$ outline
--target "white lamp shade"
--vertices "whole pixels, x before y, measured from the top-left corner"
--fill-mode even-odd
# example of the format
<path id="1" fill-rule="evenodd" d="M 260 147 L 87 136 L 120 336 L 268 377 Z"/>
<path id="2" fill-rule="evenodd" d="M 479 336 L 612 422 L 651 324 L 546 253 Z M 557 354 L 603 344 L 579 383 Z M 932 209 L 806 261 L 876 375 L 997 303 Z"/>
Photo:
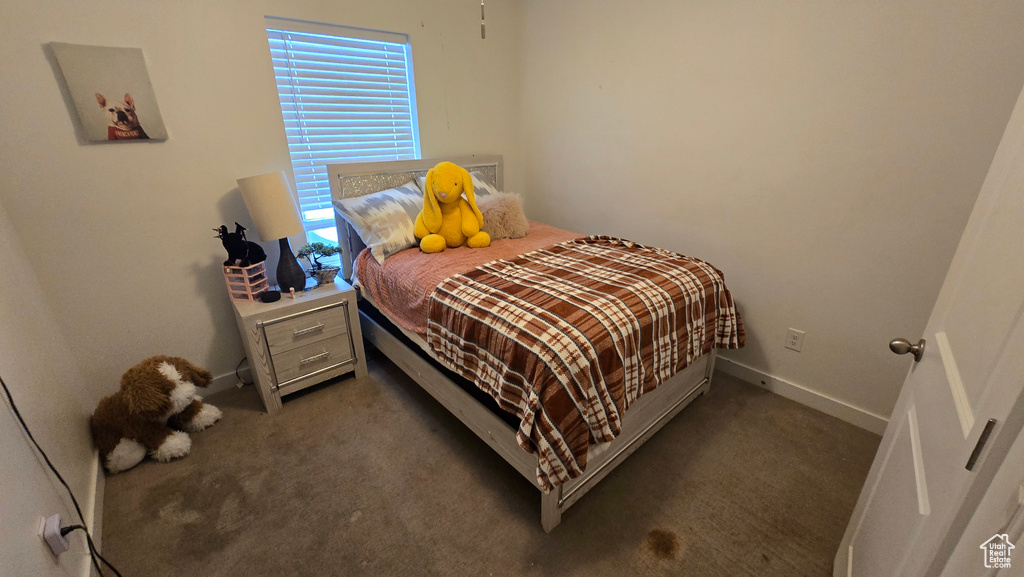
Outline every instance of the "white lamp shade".
<path id="1" fill-rule="evenodd" d="M 245 203 L 255 225 L 260 240 L 270 241 L 301 234 L 305 231 L 299 215 L 299 210 L 283 170 L 240 179 L 237 182 Z"/>

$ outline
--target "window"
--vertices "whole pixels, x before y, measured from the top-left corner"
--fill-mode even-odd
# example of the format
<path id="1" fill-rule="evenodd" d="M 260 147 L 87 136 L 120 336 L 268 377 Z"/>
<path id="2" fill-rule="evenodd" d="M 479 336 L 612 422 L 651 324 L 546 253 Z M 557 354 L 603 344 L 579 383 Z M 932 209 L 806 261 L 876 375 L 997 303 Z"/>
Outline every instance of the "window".
<path id="1" fill-rule="evenodd" d="M 267 33 L 302 218 L 309 242 L 338 243 L 326 166 L 330 163 L 417 159 L 420 155 L 410 42 L 408 35 L 266 17 Z"/>

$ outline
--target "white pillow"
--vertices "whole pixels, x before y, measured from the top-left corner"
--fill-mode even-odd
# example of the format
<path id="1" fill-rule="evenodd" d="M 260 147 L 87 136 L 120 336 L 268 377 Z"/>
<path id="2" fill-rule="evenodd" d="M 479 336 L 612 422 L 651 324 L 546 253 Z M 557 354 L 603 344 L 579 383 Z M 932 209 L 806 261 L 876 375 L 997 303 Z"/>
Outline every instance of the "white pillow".
<path id="1" fill-rule="evenodd" d="M 418 242 L 414 235 L 414 222 L 423 205 L 423 196 L 421 191 L 412 180 L 404 185 L 387 190 L 358 197 L 335 200 L 334 205 L 339 213 L 357 233 L 379 263 L 383 263 L 387 257 L 402 250 L 418 246 Z"/>

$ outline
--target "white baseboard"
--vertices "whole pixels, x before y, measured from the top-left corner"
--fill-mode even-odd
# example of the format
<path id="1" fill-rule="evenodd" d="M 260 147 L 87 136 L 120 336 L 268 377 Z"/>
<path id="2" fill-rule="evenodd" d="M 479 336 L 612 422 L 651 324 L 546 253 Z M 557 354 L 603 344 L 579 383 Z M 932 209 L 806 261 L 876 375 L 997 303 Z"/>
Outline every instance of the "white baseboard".
<path id="1" fill-rule="evenodd" d="M 98 551 L 102 551 L 102 537 L 103 509 L 105 486 L 105 477 L 98 451 L 94 451 L 90 471 L 90 484 L 83 513 L 85 522 L 92 537 L 94 545 Z M 91 557 L 86 550 L 83 560 L 83 566 L 79 574 L 89 577 L 96 574 L 91 562 Z"/>
<path id="2" fill-rule="evenodd" d="M 238 378 L 234 371 L 227 374 L 215 377 L 209 386 L 204 390 L 200 390 L 199 394 L 205 398 L 216 393 L 224 391 L 236 386 L 238 382 Z M 252 376 L 248 364 L 244 364 L 238 371 L 238 375 L 246 382 L 252 382 Z"/>
<path id="3" fill-rule="evenodd" d="M 715 369 L 775 393 L 864 429 L 882 435 L 889 421 L 881 416 L 826 395 L 751 368 L 718 355 Z"/>

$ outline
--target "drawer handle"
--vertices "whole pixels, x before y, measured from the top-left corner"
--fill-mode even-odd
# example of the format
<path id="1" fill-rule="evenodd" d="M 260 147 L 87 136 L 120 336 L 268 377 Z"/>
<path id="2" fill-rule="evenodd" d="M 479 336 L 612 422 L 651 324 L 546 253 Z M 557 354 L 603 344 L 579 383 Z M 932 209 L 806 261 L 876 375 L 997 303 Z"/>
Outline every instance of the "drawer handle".
<path id="1" fill-rule="evenodd" d="M 328 350 L 319 354 L 306 358 L 300 360 L 299 365 L 302 366 L 328 359 L 331 354 Z"/>
<path id="2" fill-rule="evenodd" d="M 303 336 L 323 330 L 325 325 L 322 323 L 306 328 L 297 330 L 293 332 L 293 337 L 298 337 Z"/>

